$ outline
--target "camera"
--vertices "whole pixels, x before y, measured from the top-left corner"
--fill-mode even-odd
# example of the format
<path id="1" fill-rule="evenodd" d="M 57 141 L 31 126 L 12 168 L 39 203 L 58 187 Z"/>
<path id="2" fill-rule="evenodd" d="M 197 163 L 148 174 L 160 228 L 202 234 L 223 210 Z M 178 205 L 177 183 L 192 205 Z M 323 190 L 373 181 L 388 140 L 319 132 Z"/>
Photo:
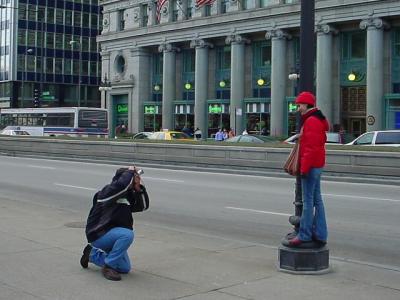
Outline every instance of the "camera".
<path id="1" fill-rule="evenodd" d="M 139 176 L 140 175 L 144 174 L 144 173 L 143 169 L 137 169 L 136 172 Z"/>

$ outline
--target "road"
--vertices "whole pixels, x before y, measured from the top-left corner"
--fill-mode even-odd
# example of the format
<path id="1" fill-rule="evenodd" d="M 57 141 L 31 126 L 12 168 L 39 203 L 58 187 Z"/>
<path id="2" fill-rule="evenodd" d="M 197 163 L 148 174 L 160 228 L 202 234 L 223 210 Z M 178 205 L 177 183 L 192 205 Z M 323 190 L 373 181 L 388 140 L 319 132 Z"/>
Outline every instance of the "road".
<path id="1" fill-rule="evenodd" d="M 146 168 L 143 177 L 151 199 L 150 211 L 134 216 L 142 222 L 149 225 L 172 229 L 183 232 L 211 236 L 232 240 L 244 241 L 276 247 L 280 244 L 280 239 L 291 230 L 288 218 L 293 211 L 294 178 L 278 178 L 232 174 L 221 174 L 189 171 Z M 323 193 L 327 215 L 329 234 L 329 245 L 331 258 L 359 261 L 368 264 L 377 264 L 396 268 L 400 268 L 400 256 L 398 248 L 400 244 L 400 187 L 389 185 L 359 184 L 328 181 L 322 184 Z M 0 156 L 0 181 L 1 197 L 18 201 L 34 202 L 41 205 L 81 212 L 83 216 L 90 209 L 92 194 L 110 180 L 117 166 L 99 164 L 11 157 Z"/>

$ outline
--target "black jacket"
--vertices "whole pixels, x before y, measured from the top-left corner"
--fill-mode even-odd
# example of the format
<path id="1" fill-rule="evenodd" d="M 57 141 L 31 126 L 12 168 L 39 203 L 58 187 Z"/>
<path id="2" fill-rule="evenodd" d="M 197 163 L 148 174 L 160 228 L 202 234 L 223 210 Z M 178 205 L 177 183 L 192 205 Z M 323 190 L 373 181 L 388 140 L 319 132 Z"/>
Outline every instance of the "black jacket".
<path id="1" fill-rule="evenodd" d="M 133 171 L 126 169 L 119 169 L 116 173 L 111 183 L 104 187 L 94 195 L 93 204 L 88 216 L 86 228 L 86 235 L 89 243 L 98 239 L 111 229 L 115 227 L 121 227 L 131 229 L 133 229 L 133 220 L 131 208 L 135 201 L 135 194 L 132 188 L 132 184 L 134 180 L 135 173 Z"/>

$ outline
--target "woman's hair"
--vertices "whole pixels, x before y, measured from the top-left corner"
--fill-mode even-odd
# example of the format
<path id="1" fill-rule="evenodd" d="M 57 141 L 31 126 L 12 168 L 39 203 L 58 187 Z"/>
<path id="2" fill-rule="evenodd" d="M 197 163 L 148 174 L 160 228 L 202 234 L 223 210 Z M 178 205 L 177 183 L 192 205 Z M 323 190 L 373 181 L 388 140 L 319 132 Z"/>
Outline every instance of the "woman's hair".
<path id="1" fill-rule="evenodd" d="M 117 170 L 112 180 L 113 181 L 117 180 L 124 172 L 128 170 L 128 168 L 124 167 L 126 168 L 121 168 L 117 169 Z"/>
<path id="2" fill-rule="evenodd" d="M 307 104 L 307 109 L 314 108 L 314 106 L 310 104 Z"/>

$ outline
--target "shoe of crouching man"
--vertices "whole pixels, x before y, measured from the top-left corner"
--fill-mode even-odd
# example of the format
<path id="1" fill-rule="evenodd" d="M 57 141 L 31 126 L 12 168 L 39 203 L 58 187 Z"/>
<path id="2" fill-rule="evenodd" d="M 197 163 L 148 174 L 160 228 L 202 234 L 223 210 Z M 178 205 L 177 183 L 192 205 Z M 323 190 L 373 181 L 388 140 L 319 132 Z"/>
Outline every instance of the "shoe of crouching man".
<path id="1" fill-rule="evenodd" d="M 102 268 L 102 273 L 105 278 L 109 280 L 116 281 L 120 281 L 121 279 L 121 275 L 116 271 L 110 267 L 106 265 Z"/>

